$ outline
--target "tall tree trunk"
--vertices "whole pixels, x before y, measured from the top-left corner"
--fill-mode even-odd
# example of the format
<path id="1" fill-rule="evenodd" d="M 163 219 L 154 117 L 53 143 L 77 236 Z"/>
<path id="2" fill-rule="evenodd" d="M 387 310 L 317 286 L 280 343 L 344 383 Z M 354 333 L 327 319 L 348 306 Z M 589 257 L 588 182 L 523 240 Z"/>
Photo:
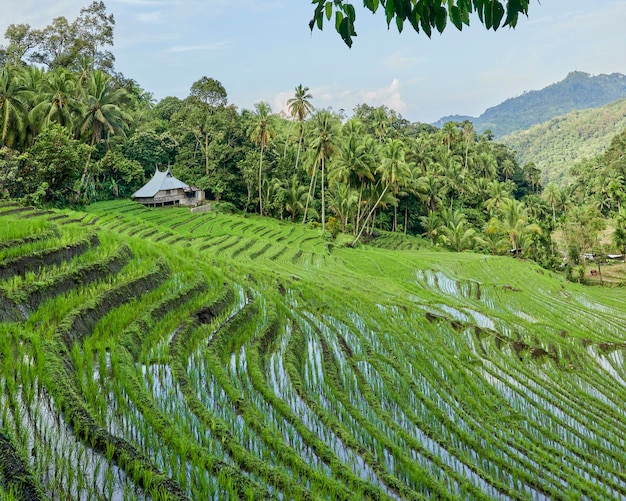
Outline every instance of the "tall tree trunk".
<path id="1" fill-rule="evenodd" d="M 259 167 L 258 191 L 259 197 L 259 213 L 262 217 L 263 214 L 262 195 L 262 165 L 263 155 L 264 145 L 262 141 L 261 144 L 261 151 Z"/>
<path id="2" fill-rule="evenodd" d="M 95 127 L 94 129 L 90 143 L 90 147 L 85 165 L 81 178 L 81 181 L 78 188 L 77 197 L 77 202 L 80 198 L 81 190 L 85 183 L 92 154 L 93 149 L 95 142 L 97 133 Z"/>
<path id="3" fill-rule="evenodd" d="M 386 185 L 378 199 L 370 211 L 361 228 L 355 240 L 351 243 L 351 247 L 354 247 L 361 237 L 362 233 L 370 218 L 375 211 L 378 205 L 384 196 L 389 186 L 390 185 Z"/>
<path id="4" fill-rule="evenodd" d="M 397 205 L 398 204 L 394 205 L 394 214 L 393 225 L 392 231 L 395 232 L 397 231 Z"/>
<path id="5" fill-rule="evenodd" d="M 359 197 L 357 207 L 357 213 L 355 226 L 354 230 L 354 234 L 356 235 L 358 230 L 358 228 L 361 218 L 361 214 L 362 196 L 364 185 L 364 180 L 362 177 L 361 182 L 361 184 L 359 192 Z"/>
<path id="6" fill-rule="evenodd" d="M 316 183 L 317 169 L 317 164 L 315 164 L 310 183 L 309 190 L 306 203 L 302 222 L 305 224 L 308 211 L 309 203 L 311 199 L 312 195 L 313 190 L 314 191 Z"/>
<path id="7" fill-rule="evenodd" d="M 517 256 L 519 253 L 517 249 L 517 238 L 515 234 L 511 234 L 510 236 L 511 246 L 512 244 L 512 249 L 514 252 L 514 256 Z"/>
<path id="8" fill-rule="evenodd" d="M 297 155 L 296 159 L 295 170 L 297 171 L 298 166 L 299 162 L 299 158 L 301 150 L 301 148 L 303 137 L 303 130 L 301 130 L 301 131 L 298 144 Z"/>
<path id="9" fill-rule="evenodd" d="M 286 153 L 288 142 L 293 124 L 293 121 L 290 121 L 290 123 L 287 136 L 285 142 L 283 157 L 284 158 L 286 157 Z"/>
<path id="10" fill-rule="evenodd" d="M 407 235 L 408 217 L 408 199 L 405 205 L 404 224 L 404 235 Z"/>
<path id="11" fill-rule="evenodd" d="M 326 231 L 325 230 L 325 189 L 324 185 L 325 181 L 325 161 L 323 156 L 321 162 L 321 191 L 322 213 L 322 232 Z"/>
<path id="12" fill-rule="evenodd" d="M 208 133 L 205 133 L 205 167 L 206 175 L 208 178 L 209 174 L 209 168 L 208 149 Z"/>

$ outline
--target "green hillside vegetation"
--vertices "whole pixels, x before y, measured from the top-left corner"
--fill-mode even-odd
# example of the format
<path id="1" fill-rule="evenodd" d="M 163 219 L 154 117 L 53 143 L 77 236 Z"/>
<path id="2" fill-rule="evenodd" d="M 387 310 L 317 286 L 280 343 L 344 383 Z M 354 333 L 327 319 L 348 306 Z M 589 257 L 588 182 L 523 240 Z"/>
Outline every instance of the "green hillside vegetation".
<path id="1" fill-rule="evenodd" d="M 593 204 L 600 211 L 616 214 L 618 222 L 624 215 L 624 202 L 626 198 L 624 181 L 626 177 L 626 164 L 624 152 L 626 151 L 626 128 L 613 138 L 605 153 L 596 157 L 577 163 L 571 171 L 574 180 L 570 189 L 572 196 L 577 200 Z M 623 229 L 618 223 L 617 230 L 614 235 L 620 237 Z"/>
<path id="2" fill-rule="evenodd" d="M 435 125 L 441 127 L 447 121 L 461 121 L 468 120 L 472 122 L 477 131 L 482 132 L 490 130 L 497 139 L 515 132 L 527 129 L 534 125 L 543 123 L 576 110 L 601 107 L 614 101 L 626 98 L 626 76 L 620 73 L 593 75 L 579 71 L 575 71 L 568 74 L 565 79 L 539 90 L 528 91 L 519 96 L 510 98 L 499 104 L 486 110 L 480 117 L 458 116 L 451 116 L 440 119 Z"/>
<path id="3" fill-rule="evenodd" d="M 358 499 L 571 499 L 579 495 L 598 500 L 626 496 L 626 480 L 623 469 L 624 409 L 624 289 L 586 288 L 520 259 L 423 249 L 417 239 L 400 236 L 374 247 L 333 247 L 314 230 L 258 217 L 144 208 L 127 200 L 92 204 L 87 212 L 34 210 L 5 203 L 0 208 L 1 407 L 0 472 L 2 497 L 12 499 Z"/>
<path id="4" fill-rule="evenodd" d="M 554 182 L 562 187 L 572 183 L 570 170 L 576 163 L 598 156 L 606 150 L 614 136 L 626 129 L 626 98 L 602 107 L 577 111 L 558 117 L 524 131 L 516 132 L 503 137 L 499 140 L 517 152 L 517 159 L 521 164 L 534 163 L 542 172 L 542 183 Z"/>

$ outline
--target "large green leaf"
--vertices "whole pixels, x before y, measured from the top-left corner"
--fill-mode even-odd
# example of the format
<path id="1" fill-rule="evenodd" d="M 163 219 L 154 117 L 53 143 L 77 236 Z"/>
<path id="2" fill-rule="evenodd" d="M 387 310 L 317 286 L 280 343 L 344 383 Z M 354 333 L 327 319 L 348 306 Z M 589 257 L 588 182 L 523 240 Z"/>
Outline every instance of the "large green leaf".
<path id="1" fill-rule="evenodd" d="M 494 30 L 497 30 L 500 25 L 501 22 L 505 12 L 503 7 L 499 2 L 495 2 L 493 6 L 493 15 L 492 19 L 493 23 L 492 26 Z"/>
<path id="2" fill-rule="evenodd" d="M 389 27 L 392 19 L 393 19 L 396 14 L 395 7 L 394 3 L 391 1 L 387 1 L 385 5 L 385 10 L 387 26 Z"/>
<path id="3" fill-rule="evenodd" d="M 396 25 L 398 29 L 398 30 L 400 34 L 403 30 L 404 19 L 400 16 L 396 16 Z"/>
<path id="4" fill-rule="evenodd" d="M 364 6 L 374 13 L 376 12 L 379 6 L 379 0 L 364 0 Z"/>
<path id="5" fill-rule="evenodd" d="M 446 26 L 447 22 L 448 13 L 445 8 L 445 7 L 441 6 L 436 10 L 436 19 L 435 17 L 436 27 L 440 34 L 443 32 Z"/>
<path id="6" fill-rule="evenodd" d="M 331 2 L 329 1 L 327 1 L 325 7 L 325 12 L 327 20 L 330 20 L 332 16 L 333 10 L 333 6 Z"/>
<path id="7" fill-rule="evenodd" d="M 462 15 L 460 10 L 458 6 L 454 5 L 453 4 L 450 8 L 450 19 L 457 29 L 461 30 L 462 28 Z"/>
<path id="8" fill-rule="evenodd" d="M 344 19 L 344 14 L 340 11 L 336 11 L 335 16 L 335 25 L 336 31 L 340 33 L 340 27 L 341 23 Z"/>

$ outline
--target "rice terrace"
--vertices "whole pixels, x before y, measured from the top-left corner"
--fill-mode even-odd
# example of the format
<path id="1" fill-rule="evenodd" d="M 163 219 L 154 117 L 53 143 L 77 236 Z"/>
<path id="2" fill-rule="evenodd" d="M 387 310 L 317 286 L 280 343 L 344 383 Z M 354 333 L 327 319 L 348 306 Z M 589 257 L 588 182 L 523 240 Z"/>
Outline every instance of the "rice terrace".
<path id="1" fill-rule="evenodd" d="M 251 215 L 245 217 L 214 212 L 194 214 L 187 209 L 150 209 L 127 200 L 91 204 L 85 211 L 39 210 L 4 202 L 0 208 L 0 311 L 2 338 L 0 466 L 3 499 L 625 499 L 626 384 L 624 288 L 582 287 L 529 261 L 504 257 L 421 249 L 417 238 L 389 234 L 359 248 L 335 247 L 314 230 Z"/>

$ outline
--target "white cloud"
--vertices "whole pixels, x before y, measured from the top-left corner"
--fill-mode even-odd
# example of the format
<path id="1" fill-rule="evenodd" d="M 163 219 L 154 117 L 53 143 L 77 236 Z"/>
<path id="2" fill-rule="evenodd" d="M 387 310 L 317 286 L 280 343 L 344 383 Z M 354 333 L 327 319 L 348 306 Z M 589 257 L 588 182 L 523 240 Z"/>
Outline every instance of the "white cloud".
<path id="1" fill-rule="evenodd" d="M 285 91 L 286 92 L 280 92 L 276 94 L 272 100 L 271 106 L 274 113 L 281 114 L 288 116 L 288 110 L 287 101 L 293 97 L 293 91 L 289 92 Z"/>
<path id="2" fill-rule="evenodd" d="M 407 110 L 407 104 L 402 97 L 400 91 L 401 85 L 398 79 L 394 78 L 389 86 L 376 89 L 363 91 L 357 94 L 363 97 L 363 102 L 373 106 L 384 105 L 391 109 L 401 113 Z"/>

